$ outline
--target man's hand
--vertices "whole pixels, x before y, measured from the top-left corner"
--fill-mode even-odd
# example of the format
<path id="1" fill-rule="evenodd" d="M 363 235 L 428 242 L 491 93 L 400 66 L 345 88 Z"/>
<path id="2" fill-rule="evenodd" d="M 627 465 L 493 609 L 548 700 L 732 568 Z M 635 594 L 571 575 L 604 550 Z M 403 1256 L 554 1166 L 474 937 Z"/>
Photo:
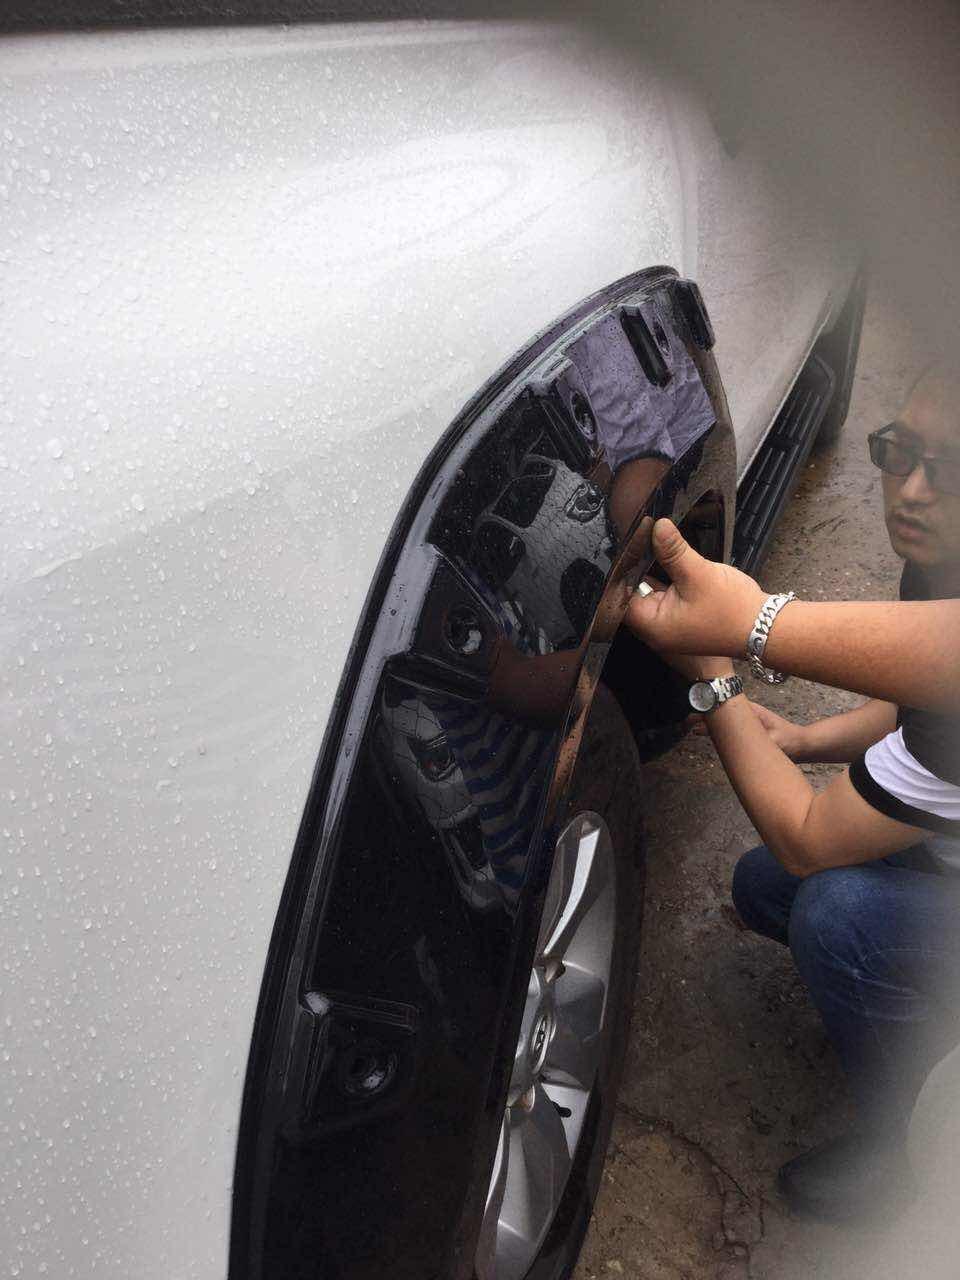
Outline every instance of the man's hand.
<path id="1" fill-rule="evenodd" d="M 795 724 L 761 704 L 751 702 L 751 706 L 757 717 L 777 746 L 794 762 L 802 762 L 805 757 L 805 749 L 804 726 Z"/>
<path id="2" fill-rule="evenodd" d="M 672 581 L 668 590 L 632 599 L 625 615 L 625 622 L 642 640 L 666 656 L 677 654 L 721 654 L 729 657 L 742 656 L 752 626 L 767 595 L 750 576 L 729 566 L 704 559 L 684 539 L 672 521 L 660 518 L 655 524 L 652 535 L 654 554 Z"/>
<path id="3" fill-rule="evenodd" d="M 691 654 L 668 651 L 662 655 L 668 665 L 692 683 L 717 677 L 732 675 L 734 671 L 732 662 L 726 657 L 707 657 Z M 638 591 L 636 599 L 649 598 L 650 594 L 664 593 L 669 589 L 666 585 L 655 579 L 646 578 Z"/>

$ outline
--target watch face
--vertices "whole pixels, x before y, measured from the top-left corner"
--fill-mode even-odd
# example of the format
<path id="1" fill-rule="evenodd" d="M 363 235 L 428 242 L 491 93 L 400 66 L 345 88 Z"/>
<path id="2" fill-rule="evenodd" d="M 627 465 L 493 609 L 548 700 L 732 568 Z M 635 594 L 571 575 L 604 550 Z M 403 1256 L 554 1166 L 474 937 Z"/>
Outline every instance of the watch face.
<path id="1" fill-rule="evenodd" d="M 713 709 L 717 703 L 718 697 L 717 692 L 708 681 L 698 681 L 690 687 L 688 695 L 689 701 L 694 710 L 705 713 Z"/>

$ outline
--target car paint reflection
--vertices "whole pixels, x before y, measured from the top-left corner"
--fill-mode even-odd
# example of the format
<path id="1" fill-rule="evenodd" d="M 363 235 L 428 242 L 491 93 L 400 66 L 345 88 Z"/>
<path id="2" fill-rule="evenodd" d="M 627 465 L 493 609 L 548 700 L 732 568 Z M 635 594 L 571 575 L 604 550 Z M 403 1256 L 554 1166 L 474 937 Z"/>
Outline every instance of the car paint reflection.
<path id="1" fill-rule="evenodd" d="M 411 668 L 408 654 L 383 681 L 375 754 L 392 782 L 434 831 L 461 891 L 476 908 L 515 898 L 523 883 L 550 771 L 594 620 L 620 554 L 665 478 L 715 423 L 715 413 L 695 360 L 658 302 L 647 299 L 635 308 L 656 334 L 666 375 L 664 386 L 649 382 L 615 311 L 602 315 L 524 386 L 465 464 L 433 520 L 431 541 L 443 555 L 429 591 Z M 475 619 L 477 630 L 471 651 L 449 641 L 451 617 Z M 448 674 L 459 658 L 474 680 L 468 692 L 456 687 Z M 416 680 L 416 670 L 431 673 L 428 685 Z"/>
<path id="2" fill-rule="evenodd" d="M 593 690 L 633 587 L 651 563 L 650 529 L 657 514 L 680 516 L 706 493 L 729 496 L 736 476 L 732 437 L 716 367 L 675 305 L 677 282 L 664 268 L 615 284 L 542 335 L 477 396 L 428 461 L 388 545 L 343 686 L 341 707 L 314 783 L 268 968 L 263 1023 L 253 1048 L 238 1170 L 235 1257 L 259 1259 L 236 1277 L 347 1272 L 359 1280 L 380 1280 L 385 1213 L 397 1275 L 460 1275 L 473 1250 L 517 1035 L 511 993 L 533 954 L 556 831 Z M 622 305 L 639 317 L 651 382 L 622 325 Z M 355 1212 L 344 1222 L 336 1207 L 346 1180 Z"/>

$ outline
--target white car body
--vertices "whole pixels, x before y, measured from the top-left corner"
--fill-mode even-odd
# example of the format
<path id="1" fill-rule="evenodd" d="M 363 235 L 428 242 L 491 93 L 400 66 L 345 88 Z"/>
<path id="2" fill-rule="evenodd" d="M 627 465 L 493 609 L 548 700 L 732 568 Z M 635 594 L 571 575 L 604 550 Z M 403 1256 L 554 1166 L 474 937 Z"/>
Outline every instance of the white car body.
<path id="1" fill-rule="evenodd" d="M 0 464 L 3 838 L 3 1167 L 0 1177 L 1 1250 L 10 1275 L 152 1280 L 225 1276 L 235 1147 L 246 1061 L 267 946 L 309 783 L 357 619 L 394 516 L 425 455 L 467 398 L 534 333 L 598 287 L 645 266 L 666 263 L 698 281 L 710 310 L 743 468 L 753 454 L 819 331 L 844 300 L 854 265 L 823 216 L 782 203 L 758 162 L 727 153 L 696 100 L 649 68 L 627 66 L 577 30 L 552 24 L 403 23 L 16 36 L 0 52 L 3 278 Z"/>

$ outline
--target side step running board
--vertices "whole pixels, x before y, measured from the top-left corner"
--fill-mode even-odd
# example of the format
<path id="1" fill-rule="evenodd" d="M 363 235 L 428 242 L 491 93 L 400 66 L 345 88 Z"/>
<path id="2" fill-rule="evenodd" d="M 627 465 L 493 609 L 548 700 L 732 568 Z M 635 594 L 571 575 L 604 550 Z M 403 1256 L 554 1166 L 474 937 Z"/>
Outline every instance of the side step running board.
<path id="1" fill-rule="evenodd" d="M 761 560 L 774 527 L 799 478 L 800 470 L 808 455 L 835 391 L 836 379 L 833 370 L 818 356 L 810 355 L 766 439 L 751 464 L 738 489 L 732 560 L 733 564 L 747 572 L 754 572 Z"/>

